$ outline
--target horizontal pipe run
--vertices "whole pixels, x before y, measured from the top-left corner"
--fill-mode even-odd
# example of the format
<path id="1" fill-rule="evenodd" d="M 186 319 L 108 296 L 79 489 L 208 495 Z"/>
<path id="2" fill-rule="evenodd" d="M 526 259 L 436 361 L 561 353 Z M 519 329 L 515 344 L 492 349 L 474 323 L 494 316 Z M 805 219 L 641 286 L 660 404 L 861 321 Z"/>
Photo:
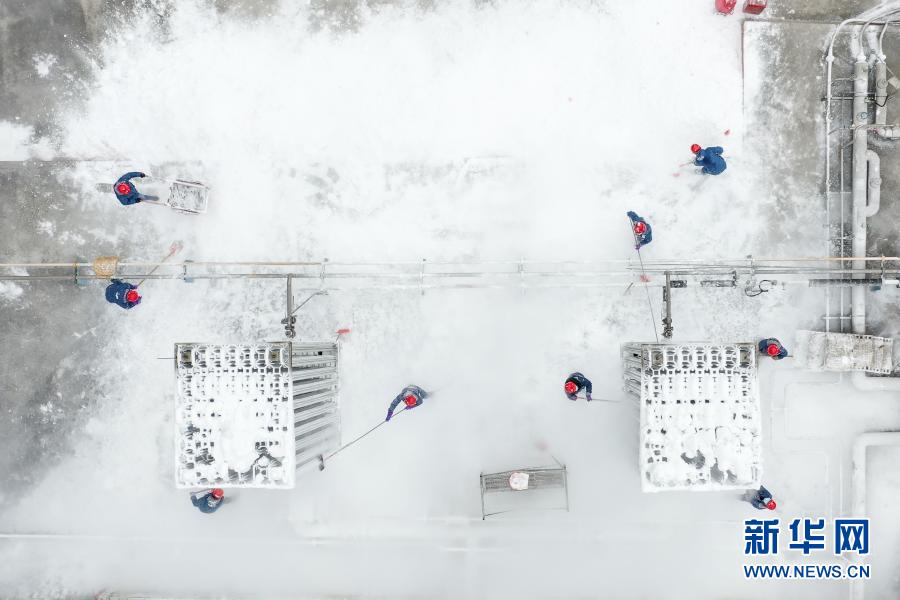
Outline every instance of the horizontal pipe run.
<path id="1" fill-rule="evenodd" d="M 333 425 L 338 421 L 338 417 L 336 413 L 332 412 L 307 420 L 308 421 L 295 422 L 294 429 L 295 439 L 297 439 L 305 434 Z"/>
<path id="2" fill-rule="evenodd" d="M 335 388 L 337 383 L 336 379 L 332 379 L 328 380 L 319 380 L 306 383 L 295 383 L 293 386 L 293 399 L 297 399 L 307 392 L 327 390 Z"/>
<path id="3" fill-rule="evenodd" d="M 331 428 L 316 438 L 314 442 L 305 445 L 297 450 L 295 454 L 295 464 L 299 466 L 307 462 L 331 451 L 337 449 L 339 442 L 339 434 L 336 429 Z"/>
<path id="4" fill-rule="evenodd" d="M 319 423 L 314 423 L 315 427 L 308 427 L 302 431 L 295 430 L 294 441 L 303 441 L 306 436 L 309 436 L 309 439 L 315 439 L 321 437 L 327 437 L 328 430 L 334 430 L 337 426 L 337 418 L 330 421 Z"/>
<path id="5" fill-rule="evenodd" d="M 851 287 L 862 286 L 885 285 L 886 283 L 884 279 L 867 278 L 863 279 L 813 279 L 809 280 L 809 287 Z"/>
<path id="6" fill-rule="evenodd" d="M 305 407 L 319 403 L 329 399 L 335 395 L 335 392 L 332 388 L 318 392 L 299 396 L 294 394 L 293 404 L 295 412 L 299 410 L 303 410 Z"/>
<path id="7" fill-rule="evenodd" d="M 336 365 L 314 368 L 292 369 L 291 376 L 294 382 L 305 380 L 322 378 L 329 375 L 335 374 L 337 370 Z"/>
<path id="8" fill-rule="evenodd" d="M 414 273 L 392 274 L 350 273 L 329 273 L 323 278 L 316 274 L 298 273 L 275 273 L 241 272 L 239 273 L 188 274 L 178 273 L 118 273 L 116 277 L 122 279 L 176 280 L 185 279 L 207 280 L 228 279 L 285 279 L 289 276 L 295 279 L 307 280 L 352 279 L 366 280 L 393 279 L 422 280 L 423 275 Z M 672 275 L 699 277 L 717 275 L 735 275 L 741 276 L 756 275 L 830 275 L 876 273 L 884 269 L 873 267 L 854 268 L 844 267 L 819 268 L 813 267 L 791 267 L 757 266 L 751 267 L 708 267 L 704 270 L 693 268 L 645 268 L 646 275 L 663 276 L 667 271 Z M 637 267 L 632 271 L 609 272 L 537 272 L 514 273 L 510 272 L 480 273 L 425 273 L 424 279 L 457 278 L 469 277 L 478 278 L 504 277 L 520 279 L 534 277 L 582 278 L 595 277 L 633 277 L 641 272 Z M 34 275 L 0 274 L 0 280 L 13 281 L 46 280 L 69 281 L 75 280 L 94 281 L 108 281 L 109 277 L 97 275 L 68 273 L 64 274 L 40 274 Z M 848 256 L 845 261 L 858 260 Z"/>
<path id="9" fill-rule="evenodd" d="M 424 261 L 368 262 L 336 262 L 327 260 L 320 261 L 197 261 L 161 263 L 163 262 L 119 261 L 119 267 L 152 267 L 164 265 L 178 269 L 196 267 L 235 267 L 250 266 L 295 267 L 335 268 L 342 267 L 392 267 L 407 266 L 416 267 L 416 272 L 420 271 Z M 714 258 L 644 259 L 644 265 L 722 265 L 726 266 L 794 262 L 840 262 L 850 259 L 876 261 L 900 261 L 900 256 L 868 257 L 849 257 L 828 256 L 824 257 L 767 257 L 735 258 Z M 635 261 L 628 259 L 609 259 L 601 261 L 552 261 L 530 260 L 510 261 L 490 260 L 474 262 L 428 261 L 424 262 L 428 267 L 466 265 L 472 266 L 495 265 L 551 265 L 555 266 L 570 265 L 626 265 L 635 266 Z M 0 263 L 0 268 L 91 268 L 93 263 L 70 261 L 69 262 L 35 263 Z"/>
<path id="10" fill-rule="evenodd" d="M 334 363 L 337 359 L 336 355 L 333 351 L 327 352 L 329 353 L 318 355 L 319 354 L 314 354 L 303 356 L 292 356 L 291 363 L 292 371 L 302 371 L 303 369 L 297 367 L 305 367 L 311 365 L 316 365 L 324 363 Z"/>
<path id="11" fill-rule="evenodd" d="M 292 356 L 306 356 L 308 352 L 334 351 L 336 347 L 336 344 L 332 342 L 305 342 L 295 341 L 290 343 L 291 351 Z"/>
<path id="12" fill-rule="evenodd" d="M 336 404 L 332 402 L 319 402 L 294 409 L 294 420 L 295 424 L 333 412 L 336 410 Z"/>

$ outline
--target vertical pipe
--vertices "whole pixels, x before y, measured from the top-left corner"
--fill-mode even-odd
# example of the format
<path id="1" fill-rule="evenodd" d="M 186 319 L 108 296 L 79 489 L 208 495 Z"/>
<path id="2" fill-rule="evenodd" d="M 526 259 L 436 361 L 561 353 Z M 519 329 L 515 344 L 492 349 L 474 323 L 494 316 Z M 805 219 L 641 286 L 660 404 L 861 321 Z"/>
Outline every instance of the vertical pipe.
<path id="1" fill-rule="evenodd" d="M 880 210 L 880 193 L 882 181 L 880 177 L 880 156 L 872 150 L 867 150 L 867 204 L 865 212 L 867 217 L 872 217 Z"/>
<path id="2" fill-rule="evenodd" d="M 885 106 L 887 99 L 887 80 L 886 63 L 882 60 L 878 60 L 875 64 L 875 124 L 880 125 L 885 125 L 887 116 Z"/>
<path id="3" fill-rule="evenodd" d="M 869 116 L 866 105 L 869 83 L 869 65 L 863 57 L 854 64 L 853 124 L 852 185 L 852 199 L 853 203 L 852 218 L 852 243 L 853 257 L 864 257 L 866 253 L 867 226 L 866 215 L 867 191 L 867 143 Z M 865 311 L 866 289 L 862 286 L 854 286 L 851 290 L 851 324 L 853 333 L 865 334 Z M 864 269 L 865 261 L 855 260 L 851 263 L 854 269 Z M 855 274 L 854 278 L 862 277 Z"/>
<path id="4" fill-rule="evenodd" d="M 292 275 L 288 274 L 287 276 L 286 297 L 286 317 L 282 322 L 285 326 L 285 335 L 287 338 L 291 338 L 295 337 L 295 328 L 294 326 L 296 319 L 293 315 L 293 305 L 292 282 Z"/>
<path id="5" fill-rule="evenodd" d="M 663 337 L 667 339 L 671 339 L 673 335 L 673 330 L 671 306 L 671 273 L 668 271 L 665 272 L 665 286 L 663 289 L 663 302 L 665 311 L 665 315 L 663 318 Z"/>

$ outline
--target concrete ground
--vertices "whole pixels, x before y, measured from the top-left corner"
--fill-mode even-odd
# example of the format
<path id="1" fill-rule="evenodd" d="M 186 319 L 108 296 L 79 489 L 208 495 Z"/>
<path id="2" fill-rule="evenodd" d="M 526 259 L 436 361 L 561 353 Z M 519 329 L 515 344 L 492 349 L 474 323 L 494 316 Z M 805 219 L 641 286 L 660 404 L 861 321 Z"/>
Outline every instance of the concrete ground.
<path id="1" fill-rule="evenodd" d="M 95 289 L 85 290 L 68 283 L 23 284 L 31 302 L 20 308 L 0 308 L 0 339 L 16 341 L 0 350 L 6 372 L 0 380 L 0 394 L 7 417 L 0 422 L 2 490 L 0 500 L 5 506 L 32 488 L 53 464 L 67 454 L 95 408 L 83 392 L 97 358 L 80 339 L 93 335 L 91 326 L 107 308 L 97 303 Z M 798 222 L 824 228 L 821 198 L 823 163 L 817 140 L 821 134 L 821 47 L 828 26 L 800 22 L 849 16 L 877 3 L 809 0 L 802 2 L 773 2 L 766 16 L 779 22 L 766 25 L 749 24 L 745 31 L 760 77 L 757 91 L 745 97 L 748 148 L 772 164 L 771 186 L 759 193 L 771 204 L 771 238 L 774 249 L 783 243 L 821 253 L 826 245 L 813 235 L 796 236 L 791 227 Z M 849 388 L 827 376 L 803 378 L 765 373 L 766 421 L 771 423 L 767 449 L 772 478 L 796 481 L 782 492 L 809 514 L 831 516 L 847 511 L 849 445 L 856 432 L 900 426 L 895 399 L 887 395 L 854 396 L 853 405 L 847 404 Z M 108 32 L 120 4 L 93 2 L 8 0 L 0 4 L 0 119 L 33 125 L 38 136 L 53 136 L 55 116 L 60 100 L 76 101 L 84 91 L 79 82 L 97 42 Z M 0 164 L 0 246 L 7 261 L 33 261 L 51 257 L 74 261 L 107 252 L 97 211 L 74 209 L 63 202 L 64 188 L 54 175 L 60 164 L 33 162 Z M 490 569 L 505 570 L 509 557 L 497 558 L 488 542 L 449 528 L 426 540 L 403 541 L 416 557 L 413 564 L 427 573 L 460 572 L 459 595 L 478 595 L 464 575 Z M 345 561 L 376 581 L 385 575 L 374 567 L 387 568 L 377 549 L 349 538 L 320 544 L 315 540 L 293 541 L 295 549 L 271 560 L 273 570 L 291 571 L 300 564 L 311 579 L 317 566 Z M 72 554 L 94 546 L 110 568 L 132 569 L 136 587 L 165 578 L 167 542 L 151 539 L 142 543 L 159 547 L 158 561 L 136 567 L 123 560 L 142 541 L 89 539 L 63 542 Z M 889 201 L 900 184 L 900 174 L 886 169 L 882 214 L 872 225 L 871 253 L 896 253 L 900 205 Z M 360 2 L 313 2 L 321 21 L 354 26 Z M 640 543 L 627 539 L 633 532 L 613 531 L 610 535 L 622 545 L 623 553 L 644 554 L 645 559 L 665 560 L 643 544 L 654 539 L 650 522 Z M 85 240 L 78 248 L 91 250 L 91 256 L 82 256 L 65 237 L 36 235 L 43 221 L 63 222 Z M 74 75 L 74 80 L 35 76 L 34 57 L 50 53 Z M 871 324 L 873 331 L 889 333 L 898 313 L 892 297 L 885 296 Z M 559 546 L 561 560 L 570 553 L 599 551 L 610 540 L 585 534 L 580 543 Z M 267 8 L 266 0 L 234 2 L 218 0 L 220 9 L 240 11 L 251 17 Z M 844 426 L 835 431 L 809 417 L 820 411 L 844 415 Z M 779 160 L 773 160 L 772 138 L 767 131 L 791 131 L 789 147 L 776 149 Z M 246 554 L 266 552 L 269 539 L 244 540 Z M 819 598 L 843 597 L 845 587 L 816 587 Z M 42 539 L 22 554 L 53 561 L 42 553 Z M 695 522 L 683 524 L 684 536 L 704 535 Z M 810 386 L 823 391 L 813 405 L 809 399 Z M 551 542 L 532 538 L 522 542 L 522 548 Z M 243 594 L 252 590 L 235 578 L 235 590 Z M 139 247 L 137 234 L 134 248 L 115 248 L 123 256 Z M 889 42 L 900 57 L 900 35 Z M 809 315 L 808 327 L 818 327 L 817 315 Z M 880 597 L 889 598 L 896 590 L 888 587 Z M 896 150 L 885 148 L 884 164 Z M 353 585 L 355 594 L 373 593 Z M 524 556 L 521 563 L 539 569 Z M 699 527 L 720 528 L 721 522 Z"/>

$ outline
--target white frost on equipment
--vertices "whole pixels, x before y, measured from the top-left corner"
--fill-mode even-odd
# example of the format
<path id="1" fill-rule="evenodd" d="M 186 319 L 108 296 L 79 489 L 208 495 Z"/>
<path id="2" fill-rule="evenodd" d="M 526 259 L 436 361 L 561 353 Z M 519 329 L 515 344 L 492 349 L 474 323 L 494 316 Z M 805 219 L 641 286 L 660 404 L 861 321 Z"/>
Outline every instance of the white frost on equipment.
<path id="1" fill-rule="evenodd" d="M 625 390 L 640 402 L 640 443 L 639 462 L 642 475 L 642 491 L 649 492 L 681 490 L 702 491 L 755 488 L 761 484 L 761 424 L 756 364 L 756 349 L 753 343 L 734 343 L 648 344 L 632 343 L 623 346 L 624 376 Z"/>
<path id="2" fill-rule="evenodd" d="M 150 177 L 136 178 L 136 185 L 140 193 L 159 198 L 155 201 L 146 201 L 145 204 L 167 206 L 180 212 L 195 214 L 201 214 L 207 212 L 208 204 L 209 188 L 201 183 L 177 179 L 166 179 Z M 97 190 L 103 192 L 114 193 L 113 184 L 100 183 L 96 185 Z"/>
<path id="3" fill-rule="evenodd" d="M 492 473 L 482 473 L 480 477 L 482 516 L 483 520 L 488 516 L 520 510 L 551 509 L 569 511 L 566 466 L 560 465 L 555 467 L 528 468 Z"/>
<path id="4" fill-rule="evenodd" d="M 796 333 L 796 345 L 793 353 L 797 365 L 815 371 L 860 371 L 879 374 L 891 374 L 893 370 L 892 362 L 893 342 L 891 338 L 845 333 L 831 333 L 801 330 Z"/>
<path id="5" fill-rule="evenodd" d="M 517 471 L 512 473 L 509 478 L 509 487 L 515 491 L 523 491 L 529 488 L 529 473 Z"/>
<path id="6" fill-rule="evenodd" d="M 211 487 L 245 487 L 290 488 L 294 486 L 295 470 L 317 462 L 318 456 L 340 446 L 339 416 L 336 401 L 338 351 L 335 343 L 296 344 L 281 342 L 249 345 L 175 344 L 176 383 L 176 466 L 176 486 L 182 488 Z"/>

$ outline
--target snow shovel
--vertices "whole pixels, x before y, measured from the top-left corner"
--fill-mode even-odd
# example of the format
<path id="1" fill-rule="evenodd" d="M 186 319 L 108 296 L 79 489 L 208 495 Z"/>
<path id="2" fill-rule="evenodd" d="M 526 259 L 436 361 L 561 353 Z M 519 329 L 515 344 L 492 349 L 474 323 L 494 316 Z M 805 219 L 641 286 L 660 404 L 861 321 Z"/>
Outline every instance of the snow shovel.
<path id="1" fill-rule="evenodd" d="M 169 259 L 180 251 L 183 247 L 183 243 L 179 240 L 172 243 L 170 247 L 169 252 L 163 260 L 154 267 L 150 271 L 135 287 L 140 287 L 147 279 L 151 275 L 161 266 Z"/>

